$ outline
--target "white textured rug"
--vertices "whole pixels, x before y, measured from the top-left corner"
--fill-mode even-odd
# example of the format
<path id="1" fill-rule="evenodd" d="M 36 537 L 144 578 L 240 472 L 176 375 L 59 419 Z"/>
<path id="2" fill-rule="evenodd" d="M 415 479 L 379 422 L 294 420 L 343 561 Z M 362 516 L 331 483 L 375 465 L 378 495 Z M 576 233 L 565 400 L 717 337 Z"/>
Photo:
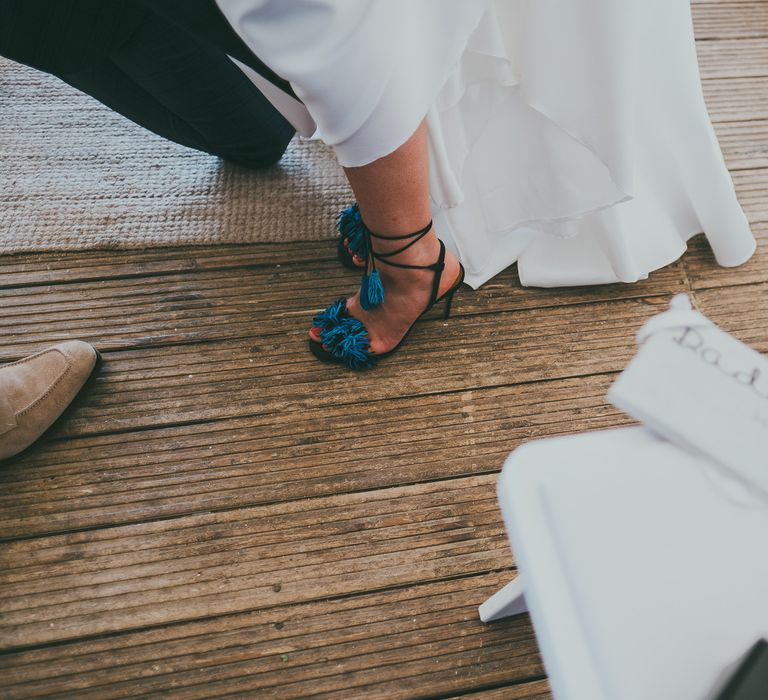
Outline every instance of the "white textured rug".
<path id="1" fill-rule="evenodd" d="M 0 58 L 0 254 L 38 250 L 65 250 L 315 240 L 333 236 L 336 213 L 351 200 L 351 192 L 331 152 L 323 144 L 294 139 L 279 166 L 257 174 L 164 140 L 145 130 L 51 76 Z"/>

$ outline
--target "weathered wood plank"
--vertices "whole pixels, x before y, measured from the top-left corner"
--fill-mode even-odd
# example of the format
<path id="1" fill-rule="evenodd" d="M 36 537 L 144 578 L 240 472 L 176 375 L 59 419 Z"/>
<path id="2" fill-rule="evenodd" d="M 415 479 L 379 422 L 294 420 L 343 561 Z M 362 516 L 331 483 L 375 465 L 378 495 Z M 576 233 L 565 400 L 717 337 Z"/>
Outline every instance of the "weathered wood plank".
<path id="1" fill-rule="evenodd" d="M 98 250 L 21 253 L 14 255 L 0 255 L 0 289 L 22 286 L 142 277 L 174 273 L 193 272 L 288 265 L 325 263 L 336 260 L 335 242 L 330 240 L 293 242 L 287 245 L 269 244 L 222 245 L 157 248 L 146 250 Z"/>
<path id="2" fill-rule="evenodd" d="M 484 690 L 459 696 L 453 696 L 445 700 L 552 700 L 552 696 L 550 691 L 548 682 L 544 679 L 522 683 L 511 686 L 505 686 L 489 690 Z"/>
<path id="3" fill-rule="evenodd" d="M 0 544 L 0 580 L 4 593 L 0 605 L 0 639 L 5 647 L 19 647 L 193 619 L 347 595 L 506 568 L 512 563 L 496 503 L 493 474 L 375 491 L 192 516 L 163 521 Z"/>
<path id="4" fill-rule="evenodd" d="M 268 609 L 48 647 L 0 656 L 4 693 L 8 700 L 42 695 L 113 698 L 152 693 L 191 698 L 233 693 L 269 698 L 298 697 L 309 683 L 334 697 L 359 697 L 360 692 L 374 697 L 407 698 L 427 687 L 434 694 L 454 693 L 493 684 L 516 683 L 543 673 L 527 615 L 484 626 L 478 621 L 476 608 L 481 601 L 510 579 L 511 574 L 504 572 L 438 582 L 351 597 Z M 546 682 L 536 681 L 530 684 L 531 695 L 512 695 L 507 697 L 545 698 Z"/>
<path id="5" fill-rule="evenodd" d="M 742 122 L 722 122 L 715 125 L 715 129 L 728 166 L 731 170 L 764 169 L 768 168 L 768 120 L 762 119 L 758 119 Z"/>
<path id="6" fill-rule="evenodd" d="M 323 264 L 261 267 L 256 268 L 160 275 L 147 278 L 116 279 L 8 289 L 0 291 L 4 311 L 0 319 L 0 334 L 3 338 L 0 359 L 13 359 L 62 339 L 77 338 L 91 342 L 104 350 L 198 342 L 282 332 L 286 319 L 302 319 L 305 326 L 324 304 L 344 293 L 354 291 L 359 276 L 332 262 Z M 547 290 L 520 287 L 515 268 L 505 271 L 475 293 L 467 287 L 457 297 L 453 315 L 474 314 L 641 297 L 672 293 L 684 289 L 682 270 L 678 263 L 652 274 L 649 279 L 633 285 L 620 284 L 586 288 Z"/>
<path id="7" fill-rule="evenodd" d="M 713 2 L 692 2 L 692 10 L 694 23 L 695 35 L 699 41 L 718 39 L 741 38 L 761 38 L 768 37 L 768 7 L 765 2 L 759 0 L 729 1 L 717 0 Z"/>
<path id="8" fill-rule="evenodd" d="M 269 414 L 204 424 L 51 442 L 0 470 L 0 537 L 9 538 L 166 518 L 203 511 L 212 511 L 492 472 L 499 468 L 507 454 L 524 440 L 625 424 L 629 418 L 603 400 L 614 375 L 599 375 L 582 378 L 377 402 L 369 411 L 361 412 L 355 404 L 308 410 L 293 415 Z M 354 431 L 354 451 L 349 450 L 349 430 Z"/>
<path id="9" fill-rule="evenodd" d="M 703 79 L 720 78 L 768 77 L 768 42 L 763 38 L 758 39 L 723 39 L 715 41 L 703 41 L 697 42 L 697 50 L 701 75 Z"/>
<path id="10" fill-rule="evenodd" d="M 768 224 L 761 223 L 753 226 L 753 230 L 758 246 L 754 256 L 744 265 L 733 268 L 722 268 L 717 265 L 710 247 L 703 236 L 699 236 L 694 239 L 689 247 L 689 252 L 684 259 L 684 263 L 692 289 L 698 289 L 717 288 L 738 285 L 750 285 L 768 282 Z"/>
<path id="11" fill-rule="evenodd" d="M 704 94 L 711 118 L 713 122 L 761 119 L 768 117 L 768 77 L 746 77 L 744 78 L 714 78 L 703 81 Z"/>
<path id="12" fill-rule="evenodd" d="M 768 189 L 768 168 L 738 170 L 732 173 L 733 180 L 739 200 L 748 218 L 753 224 L 758 223 L 768 222 L 768 197 L 766 193 Z"/>
<path id="13" fill-rule="evenodd" d="M 274 334 L 257 336 L 247 341 L 219 341 L 202 344 L 110 352 L 90 393 L 54 434 L 71 436 L 123 431 L 278 412 L 285 416 L 297 411 L 401 397 L 431 394 L 619 371 L 634 353 L 634 331 L 649 317 L 668 304 L 668 296 L 645 299 L 461 317 L 449 321 L 424 321 L 415 329 L 402 350 L 372 371 L 352 375 L 341 367 L 319 364 L 306 349 L 306 321 L 287 321 Z"/>
<path id="14" fill-rule="evenodd" d="M 768 287 L 768 283 L 731 287 L 726 290 L 718 289 L 703 289 L 694 293 L 699 309 L 722 328 L 760 352 L 768 353 Z"/>

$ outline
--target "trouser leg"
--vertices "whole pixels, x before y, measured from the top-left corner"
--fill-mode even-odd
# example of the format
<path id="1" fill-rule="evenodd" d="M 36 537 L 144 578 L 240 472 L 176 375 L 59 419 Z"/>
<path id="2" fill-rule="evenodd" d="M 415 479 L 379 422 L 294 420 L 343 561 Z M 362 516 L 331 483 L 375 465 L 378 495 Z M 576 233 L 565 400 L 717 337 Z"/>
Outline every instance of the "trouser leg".
<path id="1" fill-rule="evenodd" d="M 32 0 L 0 0 L 0 20 L 7 19 L 5 37 L 0 29 L 0 54 L 54 74 L 140 125 L 175 142 L 231 160 L 247 167 L 259 167 L 273 163 L 279 159 L 295 131 L 221 50 L 138 3 L 123 1 L 119 7 L 119 27 L 110 8 L 118 6 L 99 0 L 70 2 L 66 0 L 47 3 Z M 97 34 L 102 26 L 111 36 L 107 44 Z M 62 20 L 58 24 L 51 19 L 51 12 Z"/>

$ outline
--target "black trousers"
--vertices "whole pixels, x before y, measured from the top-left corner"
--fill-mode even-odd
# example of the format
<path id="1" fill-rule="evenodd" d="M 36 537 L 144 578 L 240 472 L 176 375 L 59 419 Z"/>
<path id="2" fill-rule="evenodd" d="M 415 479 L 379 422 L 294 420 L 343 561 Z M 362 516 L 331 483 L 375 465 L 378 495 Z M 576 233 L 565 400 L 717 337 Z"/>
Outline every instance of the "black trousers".
<path id="1" fill-rule="evenodd" d="M 226 55 L 230 53 L 251 66 L 257 60 L 242 44 L 210 0 L 156 0 L 150 3 L 139 0 L 0 0 L 0 55 L 54 75 L 149 130 L 175 142 L 255 169 L 278 161 L 295 131 Z"/>

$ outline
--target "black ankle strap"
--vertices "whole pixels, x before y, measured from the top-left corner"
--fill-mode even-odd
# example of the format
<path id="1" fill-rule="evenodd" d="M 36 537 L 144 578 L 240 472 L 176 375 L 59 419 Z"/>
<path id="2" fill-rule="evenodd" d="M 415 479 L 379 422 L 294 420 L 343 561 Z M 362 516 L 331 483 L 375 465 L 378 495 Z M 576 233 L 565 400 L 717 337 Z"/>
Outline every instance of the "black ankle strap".
<path id="1" fill-rule="evenodd" d="M 386 253 L 378 253 L 370 246 L 371 256 L 382 263 L 395 267 L 405 269 L 430 269 L 434 266 L 427 266 L 411 265 L 393 262 L 388 258 L 392 258 L 404 252 L 414 245 L 429 233 L 433 225 L 432 219 L 426 226 L 415 232 L 407 234 L 395 236 L 385 236 L 373 233 L 368 228 L 368 233 L 371 237 L 384 240 L 410 240 L 405 245 L 393 251 Z"/>
<path id="2" fill-rule="evenodd" d="M 389 259 L 403 253 L 419 241 L 431 231 L 433 223 L 431 219 L 428 224 L 420 230 L 407 234 L 395 236 L 385 236 L 373 233 L 362 221 L 368 245 L 367 248 L 369 252 L 366 268 L 361 281 L 360 300 L 362 308 L 368 310 L 381 304 L 384 300 L 385 291 L 376 268 L 376 261 L 401 269 L 420 269 L 433 271 L 434 275 L 432 288 L 427 309 L 431 308 L 438 298 L 439 286 L 443 271 L 446 250 L 444 244 L 440 241 L 440 252 L 437 261 L 430 265 L 417 265 L 393 262 Z M 405 245 L 393 251 L 382 253 L 375 252 L 371 243 L 371 238 L 391 240 L 409 240 Z"/>
<path id="3" fill-rule="evenodd" d="M 371 237 L 387 240 L 404 240 L 418 236 L 426 235 L 432 227 L 434 221 L 430 220 L 428 224 L 423 228 L 415 232 L 396 236 L 386 236 L 374 233 L 366 226 L 366 229 Z"/>
<path id="4" fill-rule="evenodd" d="M 412 265 L 396 263 L 386 260 L 379 261 L 394 267 L 405 269 L 420 269 L 429 270 L 434 271 L 433 284 L 427 309 L 432 307 L 437 300 L 439 291 L 439 287 L 442 275 L 445 265 L 445 259 L 446 249 L 442 240 L 438 239 L 440 246 L 440 250 L 438 258 L 436 262 L 429 265 Z"/>

